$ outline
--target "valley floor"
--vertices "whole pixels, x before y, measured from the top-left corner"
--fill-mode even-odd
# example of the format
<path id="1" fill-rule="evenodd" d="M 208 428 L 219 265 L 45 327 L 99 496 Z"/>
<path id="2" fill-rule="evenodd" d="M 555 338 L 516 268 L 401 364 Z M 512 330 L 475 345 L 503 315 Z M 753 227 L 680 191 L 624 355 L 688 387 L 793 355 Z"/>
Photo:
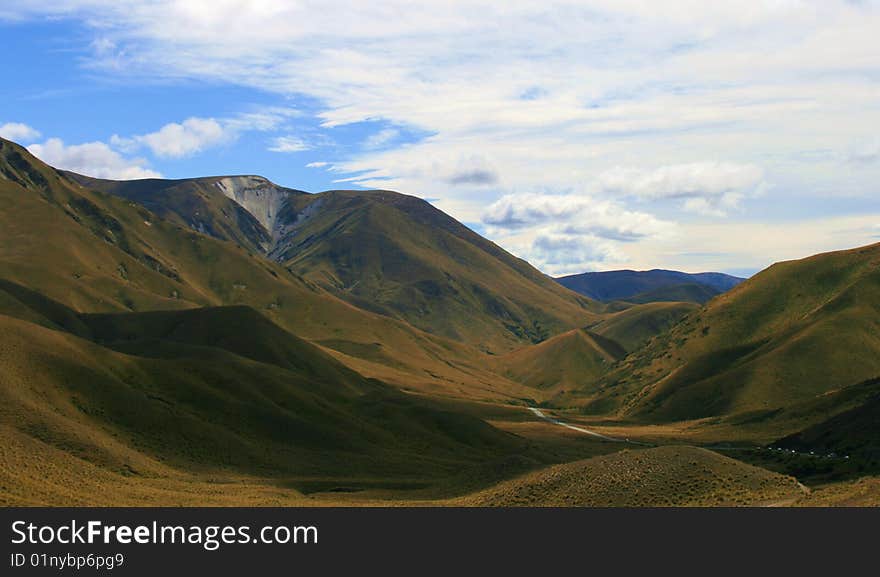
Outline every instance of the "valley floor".
<path id="1" fill-rule="evenodd" d="M 185 473 L 166 465 L 145 472 L 105 469 L 40 440 L 10 429 L 3 432 L 5 442 L 0 448 L 0 505 L 7 506 L 354 506 L 844 506 L 880 506 L 880 477 L 871 476 L 804 486 L 794 476 L 745 462 L 740 454 L 746 447 L 696 447 L 718 442 L 721 429 L 688 423 L 666 426 L 633 425 L 527 410 L 527 407 L 447 400 L 437 401 L 487 419 L 494 426 L 529 440 L 531 450 L 543 452 L 558 464 L 548 466 L 525 455 L 486 463 L 448 479 L 390 478 L 253 478 L 220 471 Z"/>

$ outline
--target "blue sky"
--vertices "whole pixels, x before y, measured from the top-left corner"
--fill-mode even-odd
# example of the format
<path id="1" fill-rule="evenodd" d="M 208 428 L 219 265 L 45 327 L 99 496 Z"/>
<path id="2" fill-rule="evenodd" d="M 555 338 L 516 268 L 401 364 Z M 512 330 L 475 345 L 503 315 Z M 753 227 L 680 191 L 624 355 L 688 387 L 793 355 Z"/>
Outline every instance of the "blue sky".
<path id="1" fill-rule="evenodd" d="M 381 187 L 420 196 L 552 275 L 619 268 L 668 268 L 751 273 L 776 261 L 880 241 L 880 44 L 875 39 L 880 13 L 876 2 L 791 1 L 767 3 L 609 0 L 534 2 L 321 2 L 205 0 L 0 2 L 1 66 L 5 72 L 0 94 L 0 135 L 18 141 L 52 165 L 106 178 L 185 177 L 215 174 L 261 174 L 284 186 L 308 190 Z"/>

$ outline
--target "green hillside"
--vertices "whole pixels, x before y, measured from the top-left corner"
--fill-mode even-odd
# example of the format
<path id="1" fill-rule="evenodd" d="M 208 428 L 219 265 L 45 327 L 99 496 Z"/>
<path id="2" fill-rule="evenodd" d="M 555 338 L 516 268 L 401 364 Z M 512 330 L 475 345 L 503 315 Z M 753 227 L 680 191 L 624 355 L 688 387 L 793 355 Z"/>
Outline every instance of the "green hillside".
<path id="1" fill-rule="evenodd" d="M 612 365 L 626 354 L 624 350 L 618 343 L 584 329 L 577 329 L 562 334 L 536 345 L 523 348 L 500 357 L 497 364 L 501 372 L 512 379 L 532 387 L 542 389 L 565 390 L 575 389 L 587 382 L 591 382 L 609 370 Z"/>
<path id="2" fill-rule="evenodd" d="M 802 260 L 779 263 L 715 299 L 631 356 L 585 396 L 588 411 L 617 411 L 639 418 L 667 421 L 768 410 L 786 407 L 865 380 L 880 373 L 880 243 L 852 250 L 822 254 Z"/>
<path id="3" fill-rule="evenodd" d="M 628 297 L 624 300 L 633 303 L 670 302 L 686 302 L 700 304 L 704 304 L 722 292 L 715 288 L 708 285 L 693 283 L 687 283 L 683 284 L 676 284 L 657 288 Z"/>
<path id="4" fill-rule="evenodd" d="M 631 353 L 652 338 L 664 332 L 673 326 L 685 316 L 699 308 L 697 304 L 686 302 L 653 302 L 635 306 L 631 306 L 619 311 L 607 315 L 599 322 L 589 327 L 591 331 L 604 336 L 618 343 Z"/>

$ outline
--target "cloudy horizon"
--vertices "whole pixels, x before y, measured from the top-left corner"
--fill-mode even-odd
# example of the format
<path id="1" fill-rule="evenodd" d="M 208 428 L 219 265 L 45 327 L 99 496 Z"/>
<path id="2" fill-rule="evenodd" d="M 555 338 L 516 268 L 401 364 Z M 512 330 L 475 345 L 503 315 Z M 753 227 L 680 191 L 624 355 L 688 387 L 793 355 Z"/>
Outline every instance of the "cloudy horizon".
<path id="1" fill-rule="evenodd" d="M 610 1 L 381 3 L 169 0 L 147 3 L 124 0 L 61 0 L 53 3 L 0 1 L 0 30 L 12 48 L 1 55 L 8 77 L 1 92 L 0 136 L 22 143 L 48 164 L 102 178 L 188 177 L 232 173 L 260 174 L 283 186 L 314 191 L 335 188 L 384 188 L 421 197 L 549 274 L 560 275 L 595 270 L 660 268 L 750 274 L 777 261 L 880 242 L 880 42 L 880 5 L 873 1 L 776 1 L 759 3 Z"/>

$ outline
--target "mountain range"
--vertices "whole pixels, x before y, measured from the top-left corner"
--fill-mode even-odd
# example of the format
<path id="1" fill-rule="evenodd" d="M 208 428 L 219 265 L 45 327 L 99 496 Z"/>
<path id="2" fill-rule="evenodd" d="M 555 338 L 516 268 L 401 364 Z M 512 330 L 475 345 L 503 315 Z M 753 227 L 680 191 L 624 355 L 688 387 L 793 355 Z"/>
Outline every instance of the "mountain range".
<path id="1" fill-rule="evenodd" d="M 592 489 L 572 504 L 708 504 L 714 491 L 736 505 L 803 498 L 788 475 L 812 471 L 798 455 L 820 450 L 852 458 L 826 461 L 821 473 L 826 482 L 875 471 L 880 340 L 880 244 L 776 264 L 747 280 L 716 273 L 610 271 L 552 279 L 421 199 L 389 191 L 338 190 L 313 193 L 278 186 L 259 176 L 223 176 L 173 180 L 108 181 L 53 169 L 16 144 L 0 139 L 0 436 L 0 501 L 7 504 L 517 504 L 564 504 L 573 478 L 589 478 Z M 620 470 L 664 471 L 642 502 L 612 496 Z M 701 489 L 689 498 L 674 480 L 679 474 Z M 709 482 L 719 471 L 733 479 L 733 490 Z M 741 452 L 722 457 L 714 452 L 732 444 Z M 769 446 L 795 451 L 776 459 Z"/>

